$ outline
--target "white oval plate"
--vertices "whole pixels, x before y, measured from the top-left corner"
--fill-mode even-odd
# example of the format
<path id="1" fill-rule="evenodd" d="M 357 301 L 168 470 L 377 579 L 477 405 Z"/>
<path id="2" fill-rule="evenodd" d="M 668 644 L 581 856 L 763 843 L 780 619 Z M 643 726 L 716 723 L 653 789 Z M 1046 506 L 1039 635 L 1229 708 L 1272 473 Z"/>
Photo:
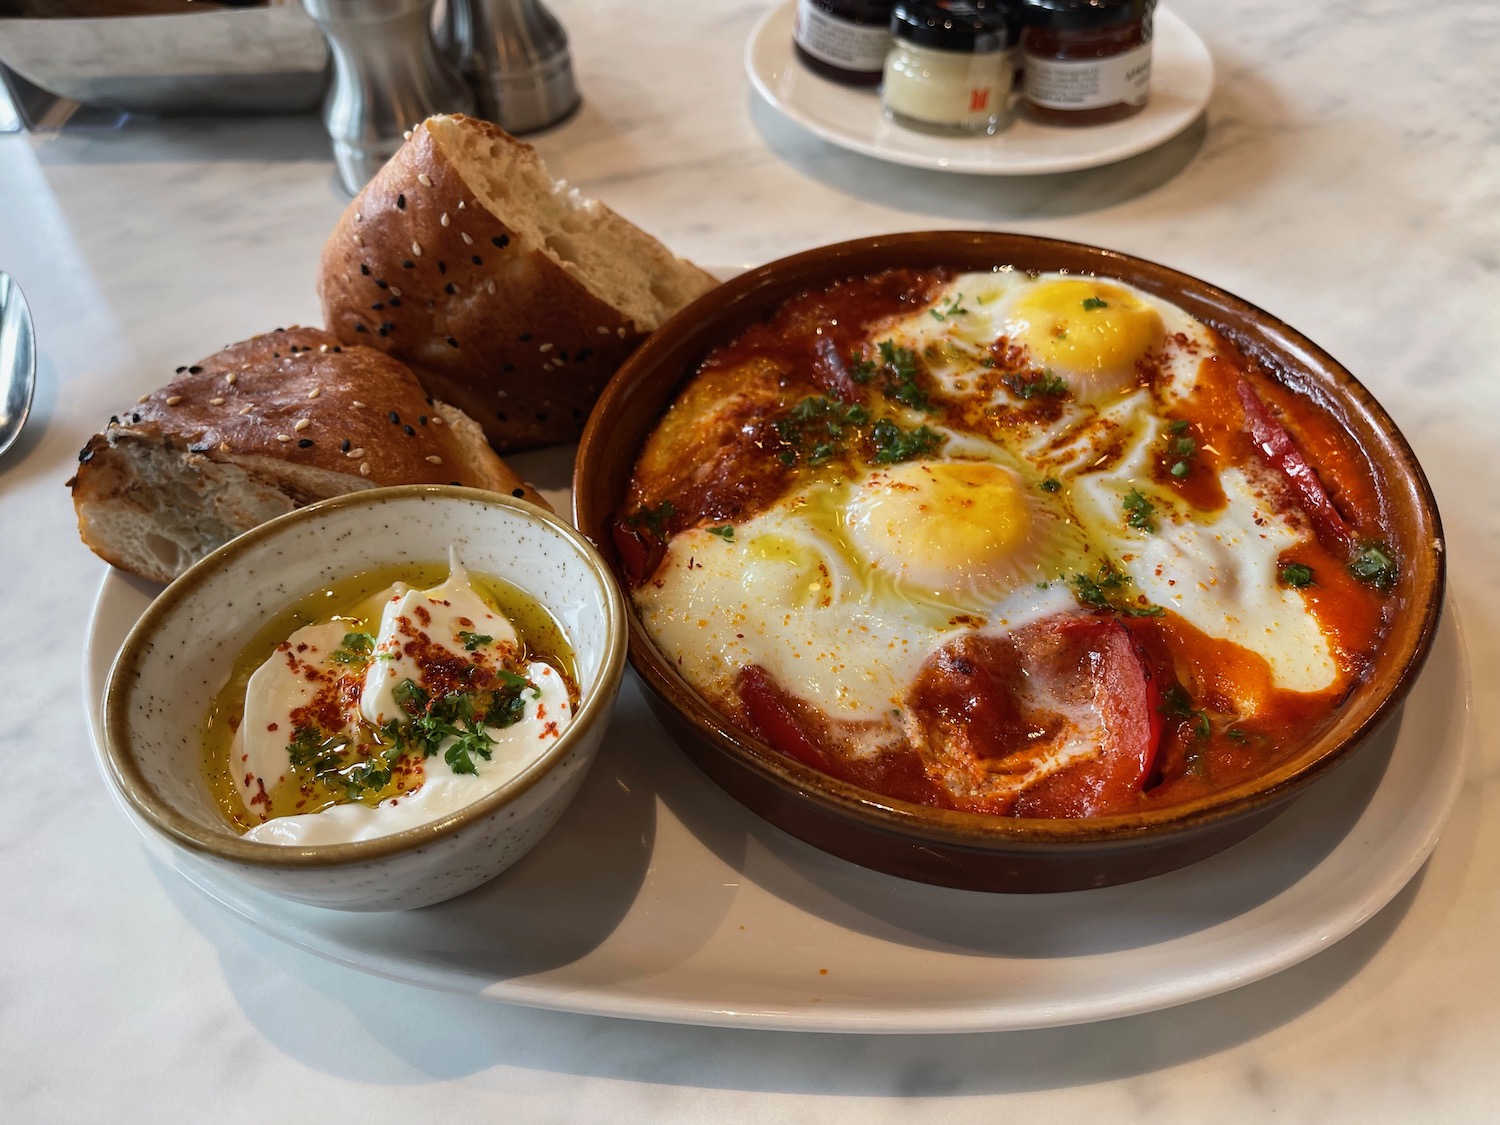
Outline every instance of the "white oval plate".
<path id="1" fill-rule="evenodd" d="M 362 915 L 304 907 L 257 891 L 157 846 L 155 854 L 213 900 L 273 936 L 341 964 L 419 986 L 543 1008 L 694 1024 L 838 1032 L 966 1032 L 1068 1025 L 1156 1010 L 1228 991 L 1303 961 L 1360 926 L 1406 885 L 1430 852 L 1457 795 L 1470 728 L 1469 675 L 1451 602 L 1427 666 L 1404 706 L 1371 745 L 1324 779 L 1267 829 L 1216 857 L 1177 872 L 1122 887 L 1042 896 L 991 895 L 924 886 L 871 872 L 818 852 L 762 822 L 712 785 L 668 742 L 629 671 L 600 758 L 560 825 L 531 853 L 497 880 L 455 900 L 415 912 Z M 97 754 L 102 690 L 120 642 L 158 589 L 110 570 L 96 598 L 85 656 L 85 700 Z"/>
<path id="2" fill-rule="evenodd" d="M 891 163 L 967 174 L 1022 175 L 1074 171 L 1112 163 L 1151 149 L 1186 129 L 1204 109 L 1214 86 L 1213 62 L 1204 43 L 1181 19 L 1159 6 L 1155 11 L 1150 101 L 1144 110 L 1131 118 L 1103 125 L 1071 128 L 1041 125 L 1016 115 L 997 135 L 966 138 L 935 136 L 907 129 L 886 120 L 874 90 L 841 85 L 818 76 L 798 61 L 792 47 L 793 1 L 770 12 L 755 28 L 745 50 L 745 66 L 753 85 L 771 106 L 799 125 L 832 144 Z"/>

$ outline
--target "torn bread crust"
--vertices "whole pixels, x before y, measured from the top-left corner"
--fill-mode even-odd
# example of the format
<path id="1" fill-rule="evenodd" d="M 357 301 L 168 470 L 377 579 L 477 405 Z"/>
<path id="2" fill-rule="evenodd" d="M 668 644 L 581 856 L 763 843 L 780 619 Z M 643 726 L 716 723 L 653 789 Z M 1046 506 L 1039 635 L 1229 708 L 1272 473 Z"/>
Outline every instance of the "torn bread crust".
<path id="1" fill-rule="evenodd" d="M 181 370 L 178 379 L 118 414 L 83 448 L 77 473 L 70 482 L 83 541 L 110 563 L 157 582 L 169 581 L 224 542 L 269 519 L 316 500 L 382 485 L 455 483 L 508 493 L 548 506 L 491 451 L 477 425 L 458 410 L 427 397 L 408 368 L 372 349 L 346 347 L 321 330 L 292 328 L 255 337 Z"/>
<path id="2" fill-rule="evenodd" d="M 352 202 L 325 246 L 319 286 L 329 329 L 346 341 L 372 345 L 409 363 L 430 393 L 461 408 L 479 422 L 498 450 L 515 450 L 575 439 L 605 382 L 646 334 L 717 282 L 609 209 L 552 180 L 533 149 L 487 123 L 456 116 L 429 119 Z"/>

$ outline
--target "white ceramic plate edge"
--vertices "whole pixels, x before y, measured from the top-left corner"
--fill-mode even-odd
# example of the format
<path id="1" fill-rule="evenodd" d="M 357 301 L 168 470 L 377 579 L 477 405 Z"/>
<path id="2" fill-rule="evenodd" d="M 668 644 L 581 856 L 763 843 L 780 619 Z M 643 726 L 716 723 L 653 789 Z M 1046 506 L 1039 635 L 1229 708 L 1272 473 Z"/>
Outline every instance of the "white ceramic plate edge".
<path id="1" fill-rule="evenodd" d="M 1131 1015 L 1202 999 L 1265 978 L 1310 957 L 1356 929 L 1394 898 L 1426 860 L 1457 797 L 1470 733 L 1469 671 L 1456 613 L 1450 600 L 1429 664 L 1405 705 L 1389 766 L 1348 835 L 1313 869 L 1279 894 L 1204 929 L 1166 941 L 1089 956 L 1078 983 L 1026 995 L 976 988 L 968 1004 L 918 1003 L 876 993 L 855 1002 L 732 1001 L 734 981 L 696 990 L 693 973 L 675 981 L 646 975 L 628 984 L 579 984 L 558 971 L 498 980 L 424 960 L 407 950 L 372 954 L 340 942 L 335 921 L 343 916 L 290 905 L 236 884 L 153 843 L 151 850 L 212 900 L 279 940 L 348 967 L 417 986 L 541 1008 L 675 1023 L 807 1031 L 886 1033 L 996 1031 L 1067 1025 Z M 97 757 L 100 743 L 100 702 L 110 663 L 129 625 L 151 599 L 146 590 L 110 570 L 99 588 L 85 647 L 84 700 Z M 1432 721 L 1452 723 L 1436 754 L 1412 768 L 1424 750 L 1420 734 Z M 1190 889 L 1198 866 L 1165 877 Z M 795 905 L 783 902 L 791 927 L 801 923 Z M 1385 820 L 1382 799 L 1400 812 L 1393 823 Z M 1141 970 L 1168 965 L 1165 981 Z M 625 693 L 640 693 L 631 673 Z M 1392 788 L 1405 788 L 1404 797 L 1392 799 Z M 850 941 L 869 942 L 867 936 L 850 933 Z M 903 949 L 892 949 L 896 971 Z M 978 958 L 975 965 L 994 964 L 995 958 Z M 1069 981 L 1066 964 L 1057 981 Z"/>

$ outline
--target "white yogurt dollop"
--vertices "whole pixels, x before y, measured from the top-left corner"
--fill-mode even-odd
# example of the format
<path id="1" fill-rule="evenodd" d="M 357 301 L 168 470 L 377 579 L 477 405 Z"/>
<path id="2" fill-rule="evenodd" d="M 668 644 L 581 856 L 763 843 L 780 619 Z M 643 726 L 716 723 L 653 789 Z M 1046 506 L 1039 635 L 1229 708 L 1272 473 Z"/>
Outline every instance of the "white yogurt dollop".
<path id="1" fill-rule="evenodd" d="M 272 816 L 245 833 L 245 839 L 297 846 L 369 839 L 434 822 L 476 801 L 517 776 L 559 738 L 574 716 L 567 683 L 558 671 L 544 661 L 517 662 L 523 650 L 515 627 L 476 592 L 468 574 L 454 555 L 446 582 L 424 591 L 397 584 L 388 592 L 377 635 L 350 646 L 349 624 L 338 620 L 297 629 L 249 679 L 244 716 L 230 748 L 236 784 L 247 811 L 258 818 L 284 799 L 276 787 L 294 775 L 293 746 L 315 722 L 316 741 L 337 751 L 341 742 L 380 749 L 377 731 L 412 728 L 414 688 L 427 700 L 460 693 L 466 683 L 519 687 L 518 715 L 484 716 L 478 741 L 489 753 L 451 753 L 460 736 L 443 736 L 422 761 L 420 786 L 371 806 L 353 800 L 310 813 Z"/>

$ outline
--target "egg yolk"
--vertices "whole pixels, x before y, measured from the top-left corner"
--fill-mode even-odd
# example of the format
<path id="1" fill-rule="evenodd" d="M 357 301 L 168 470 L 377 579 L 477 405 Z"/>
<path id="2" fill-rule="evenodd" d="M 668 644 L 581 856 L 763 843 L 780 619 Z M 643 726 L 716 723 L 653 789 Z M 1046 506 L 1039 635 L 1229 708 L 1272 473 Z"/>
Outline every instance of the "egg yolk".
<path id="1" fill-rule="evenodd" d="M 1122 390 L 1133 374 L 1136 362 L 1163 339 L 1165 330 L 1161 314 L 1123 287 L 1091 279 L 1077 278 L 1045 282 L 1028 289 L 1014 304 L 1008 320 L 1013 339 L 1024 343 L 1038 365 L 1087 378 L 1096 390 Z"/>
<path id="2" fill-rule="evenodd" d="M 850 539 L 875 568 L 933 593 L 995 590 L 1018 573 L 1017 559 L 1032 538 L 1033 518 L 1017 473 L 989 462 L 913 462 L 872 474 L 858 486 L 849 504 L 848 529 Z"/>

